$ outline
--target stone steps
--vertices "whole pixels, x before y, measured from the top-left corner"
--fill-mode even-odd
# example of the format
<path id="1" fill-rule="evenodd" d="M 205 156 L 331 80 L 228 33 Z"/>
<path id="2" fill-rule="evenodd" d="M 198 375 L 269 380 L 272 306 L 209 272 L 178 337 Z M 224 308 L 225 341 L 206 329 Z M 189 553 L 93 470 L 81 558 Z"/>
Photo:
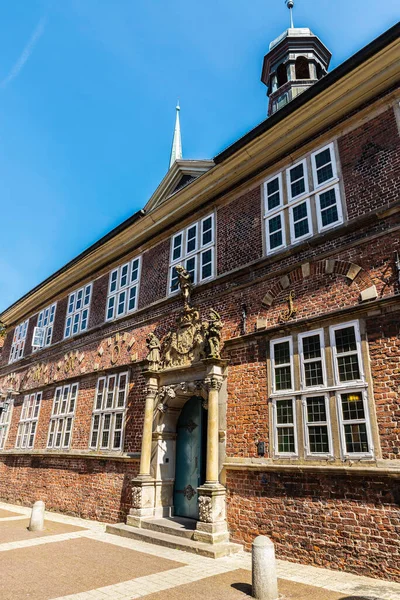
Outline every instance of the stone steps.
<path id="1" fill-rule="evenodd" d="M 193 519 L 178 517 L 172 518 L 164 518 L 156 519 L 154 518 L 142 519 L 141 524 L 141 528 L 148 530 L 172 535 L 189 539 L 193 539 L 197 521 Z M 132 525 L 129 521 L 129 515 L 127 518 L 127 525 Z"/>
<path id="2" fill-rule="evenodd" d="M 216 544 L 209 544 L 197 541 L 178 535 L 145 528 L 139 528 L 121 523 L 107 525 L 106 532 L 112 534 L 166 547 L 185 551 L 212 558 L 220 558 L 238 552 L 243 549 L 241 545 L 228 542 Z"/>

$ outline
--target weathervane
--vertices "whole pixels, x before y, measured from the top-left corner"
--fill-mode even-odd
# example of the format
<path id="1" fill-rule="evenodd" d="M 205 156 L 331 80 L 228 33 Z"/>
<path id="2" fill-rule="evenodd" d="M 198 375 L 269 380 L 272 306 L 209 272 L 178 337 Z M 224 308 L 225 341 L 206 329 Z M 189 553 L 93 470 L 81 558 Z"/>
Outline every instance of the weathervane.
<path id="1" fill-rule="evenodd" d="M 288 7 L 290 11 L 290 28 L 292 29 L 294 28 L 293 15 L 294 0 L 285 0 L 285 3 Z"/>

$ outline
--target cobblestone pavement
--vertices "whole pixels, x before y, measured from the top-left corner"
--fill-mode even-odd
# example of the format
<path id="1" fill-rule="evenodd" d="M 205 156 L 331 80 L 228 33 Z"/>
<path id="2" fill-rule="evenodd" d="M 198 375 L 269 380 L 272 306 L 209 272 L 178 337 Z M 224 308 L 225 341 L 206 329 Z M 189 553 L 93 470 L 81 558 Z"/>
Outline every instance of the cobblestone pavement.
<path id="1" fill-rule="evenodd" d="M 2 573 L 1 600 L 50 600 L 131 600 L 148 596 L 149 600 L 191 598 L 216 598 L 220 600 L 249 599 L 251 558 L 247 552 L 215 560 L 180 551 L 106 534 L 104 524 L 46 512 L 47 531 L 36 537 L 26 536 L 26 519 L 30 514 L 30 508 L 0 503 L 0 534 L 5 543 L 0 543 Z M 400 600 L 400 584 L 278 560 L 277 564 L 282 600 Z"/>

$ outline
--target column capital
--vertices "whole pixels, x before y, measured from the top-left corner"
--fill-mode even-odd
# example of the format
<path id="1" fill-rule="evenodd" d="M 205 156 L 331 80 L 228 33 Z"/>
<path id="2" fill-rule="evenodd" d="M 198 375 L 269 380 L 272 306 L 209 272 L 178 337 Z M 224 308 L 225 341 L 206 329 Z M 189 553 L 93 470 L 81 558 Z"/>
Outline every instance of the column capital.
<path id="1" fill-rule="evenodd" d="M 208 392 L 212 390 L 217 390 L 215 391 L 219 392 L 222 386 L 223 381 L 223 377 L 218 375 L 210 375 L 205 378 L 203 384 L 204 389 Z"/>

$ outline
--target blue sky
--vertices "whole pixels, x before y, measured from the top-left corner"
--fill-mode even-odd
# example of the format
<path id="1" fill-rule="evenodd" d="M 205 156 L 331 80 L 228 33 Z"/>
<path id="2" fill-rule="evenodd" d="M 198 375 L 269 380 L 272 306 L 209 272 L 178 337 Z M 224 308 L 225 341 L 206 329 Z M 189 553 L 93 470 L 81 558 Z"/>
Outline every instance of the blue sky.
<path id="1" fill-rule="evenodd" d="M 180 98 L 184 158 L 210 158 L 265 118 L 268 103 L 260 79 L 262 61 L 270 42 L 289 26 L 288 11 L 282 0 L 18 0 L 13 2 L 0 0 L 0 203 L 2 216 L 0 246 L 0 311 L 144 205 L 166 172 L 174 124 L 176 98 Z M 399 20 L 398 0 L 295 0 L 295 26 L 309 26 L 333 52 L 332 69 Z"/>

